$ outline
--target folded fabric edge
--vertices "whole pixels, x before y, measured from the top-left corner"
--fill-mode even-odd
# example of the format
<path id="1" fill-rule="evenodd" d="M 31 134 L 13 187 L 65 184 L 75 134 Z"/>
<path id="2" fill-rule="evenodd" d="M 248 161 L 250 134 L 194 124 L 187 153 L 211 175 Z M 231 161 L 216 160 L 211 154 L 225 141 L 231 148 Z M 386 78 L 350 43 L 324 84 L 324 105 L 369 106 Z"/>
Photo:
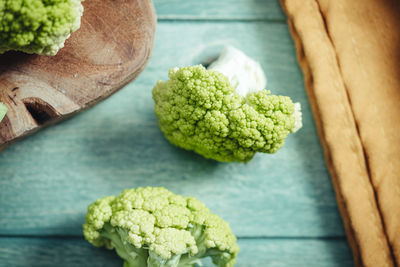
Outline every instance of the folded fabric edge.
<path id="1" fill-rule="evenodd" d="M 400 22 L 399 18 L 400 10 L 400 0 L 354 0 L 350 1 L 342 0 L 315 0 L 318 4 L 326 25 L 327 32 L 335 49 L 339 66 L 351 105 L 368 166 L 370 181 L 375 193 L 377 205 L 382 219 L 385 234 L 389 243 L 395 265 L 400 266 L 400 147 L 400 111 L 399 107 L 400 99 L 400 78 L 399 74 L 400 66 L 399 60 L 400 44 Z"/>
<path id="2" fill-rule="evenodd" d="M 394 261 L 391 255 L 388 241 L 383 229 L 383 225 L 376 202 L 372 185 L 371 185 L 360 138 L 358 134 L 354 118 L 343 80 L 340 74 L 337 58 L 317 2 L 313 0 L 300 1 L 296 0 L 281 0 L 281 4 L 288 18 L 289 27 L 296 46 L 296 50 L 299 64 L 303 72 L 307 91 L 326 161 L 335 191 L 340 212 L 342 216 L 348 240 L 354 256 L 354 265 L 359 266 L 394 266 Z M 339 133 L 335 132 L 335 126 L 330 123 L 333 115 L 337 118 L 338 113 L 349 121 L 345 126 L 350 129 L 341 129 L 337 126 L 336 130 L 340 129 Z M 352 163 L 358 164 L 359 170 L 353 168 L 348 174 L 343 161 L 350 160 L 346 154 L 353 154 Z M 329 57 L 317 55 L 318 41 L 327 47 L 323 48 L 333 54 Z M 333 81 L 325 81 L 328 85 L 321 87 L 321 82 L 317 81 L 318 87 L 314 83 L 314 79 L 328 78 L 324 76 L 337 78 L 336 84 L 329 84 Z M 327 69 L 328 74 L 318 70 L 327 60 L 331 60 L 333 70 Z M 338 147 L 347 141 L 349 145 L 348 150 Z M 335 90 L 340 91 L 335 98 L 333 95 Z M 336 106 L 332 106 L 336 101 L 342 101 Z M 325 68 L 330 68 L 329 64 L 325 64 Z M 329 104 L 326 103 L 328 98 L 331 98 Z M 313 77 L 315 71 L 318 77 Z M 361 184 L 363 189 L 358 188 Z M 336 108 L 336 112 L 331 111 Z"/>
<path id="3" fill-rule="evenodd" d="M 311 87 L 312 81 L 312 77 L 311 72 L 304 58 L 304 52 L 300 41 L 292 22 L 289 19 L 288 23 L 290 31 L 295 43 L 297 56 L 299 64 L 303 72 L 305 83 L 308 84 L 307 91 L 308 98 L 309 98 L 315 122 L 316 122 L 318 134 L 323 148 L 326 163 L 330 172 L 331 177 L 338 205 L 339 210 L 343 219 L 343 220 L 348 242 L 351 248 L 353 253 L 354 263 L 357 266 L 361 266 L 361 260 L 360 255 L 359 248 L 355 239 L 355 235 L 354 230 L 351 225 L 349 215 L 344 203 L 343 196 L 339 189 L 339 185 L 337 181 L 338 180 L 337 175 L 334 171 L 332 159 L 330 155 L 329 148 L 325 142 L 323 128 L 318 126 L 322 124 L 321 119 L 319 115 L 318 106 L 315 104 L 316 102 L 315 96 Z"/>

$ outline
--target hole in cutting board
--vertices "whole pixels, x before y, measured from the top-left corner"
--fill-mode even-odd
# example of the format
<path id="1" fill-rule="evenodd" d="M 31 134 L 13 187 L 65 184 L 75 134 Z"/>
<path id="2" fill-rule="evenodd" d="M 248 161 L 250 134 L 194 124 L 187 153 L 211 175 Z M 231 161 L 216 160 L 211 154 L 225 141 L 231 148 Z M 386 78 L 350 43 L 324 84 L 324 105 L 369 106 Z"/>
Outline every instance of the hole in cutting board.
<path id="1" fill-rule="evenodd" d="M 52 106 L 42 100 L 38 98 L 27 98 L 22 100 L 22 101 L 34 120 L 35 120 L 38 125 L 42 125 L 49 121 L 50 120 L 57 117 L 59 115 Z"/>

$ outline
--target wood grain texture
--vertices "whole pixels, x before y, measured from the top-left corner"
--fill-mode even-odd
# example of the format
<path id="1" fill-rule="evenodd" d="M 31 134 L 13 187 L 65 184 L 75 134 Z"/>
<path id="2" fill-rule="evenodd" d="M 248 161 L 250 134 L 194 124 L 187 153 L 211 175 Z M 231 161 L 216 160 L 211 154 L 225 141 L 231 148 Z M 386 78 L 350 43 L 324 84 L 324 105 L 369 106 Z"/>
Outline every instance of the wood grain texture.
<path id="1" fill-rule="evenodd" d="M 222 0 L 218 1 L 212 0 L 189 0 L 185 1 L 177 0 L 156 0 L 154 1 L 157 13 L 159 19 L 164 20 L 257 20 L 280 21 L 285 22 L 285 16 L 282 11 L 278 1 L 274 0 Z"/>
<path id="2" fill-rule="evenodd" d="M 0 265 L 9 266 L 71 266 L 121 266 L 121 261 L 114 253 L 94 248 L 79 238 L 87 204 L 104 195 L 119 193 L 123 188 L 150 185 L 166 186 L 175 192 L 199 197 L 216 213 L 229 221 L 235 233 L 242 237 L 255 237 L 238 240 L 241 250 L 237 267 L 282 266 L 352 266 L 351 253 L 346 243 L 332 188 L 316 133 L 307 98 L 304 91 L 302 75 L 297 66 L 293 45 L 285 23 L 267 18 L 276 6 L 281 13 L 277 0 L 223 0 L 213 3 L 220 9 L 214 9 L 208 0 L 169 1 L 155 0 L 155 7 L 161 18 L 158 25 L 152 59 L 140 77 L 112 97 L 89 110 L 65 122 L 46 129 L 12 146 L 0 154 L 0 236 Z M 289 95 L 303 106 L 304 129 L 289 138 L 284 148 L 275 155 L 258 155 L 248 164 L 220 164 L 171 146 L 164 138 L 159 129 L 154 115 L 151 91 L 157 79 L 167 79 L 167 69 L 177 66 L 205 63 L 216 57 L 226 43 L 233 45 L 260 61 L 268 76 L 268 87 L 276 93 Z"/>
<path id="3" fill-rule="evenodd" d="M 0 261 L 3 266 L 24 267 L 28 266 L 33 267 L 50 267 L 57 266 L 80 267 L 90 266 L 103 267 L 122 267 L 122 262 L 115 252 L 104 249 L 95 248 L 83 239 L 79 238 L 0 238 Z M 247 239 L 238 241 L 241 251 L 238 257 L 237 266 L 254 267 L 266 266 L 273 267 L 289 266 L 326 267 L 341 267 L 352 266 L 351 259 L 346 257 L 347 245 L 345 239 L 337 240 L 273 240 Z M 208 258 L 203 261 L 205 267 L 210 267 L 214 266 Z"/>
<path id="4" fill-rule="evenodd" d="M 0 215 L 0 233 L 48 235 L 57 234 L 80 234 L 86 208 L 89 203 L 102 196 L 119 193 L 124 188 L 142 186 L 164 186 L 177 193 L 196 196 L 207 203 L 211 209 L 229 221 L 238 236 L 340 236 L 344 235 L 334 196 L 315 129 L 294 53 L 294 48 L 286 25 L 263 23 L 160 23 L 152 57 L 147 68 L 139 78 L 109 99 L 73 119 L 47 129 L 9 148 L 0 155 L 0 167 L 2 178 L 0 182 Z M 304 128 L 288 138 L 285 146 L 276 155 L 259 154 L 248 164 L 221 164 L 172 146 L 163 136 L 157 124 L 151 92 L 156 80 L 167 78 L 168 69 L 177 66 L 197 64 L 216 56 L 226 44 L 232 44 L 260 61 L 269 78 L 269 87 L 274 93 L 288 95 L 303 104 Z"/>
<path id="5" fill-rule="evenodd" d="M 48 124 L 64 119 L 98 102 L 116 91 L 133 79 L 142 71 L 150 55 L 156 25 L 153 7 L 149 0 L 136 0 L 132 1 L 122 0 L 93 0 L 84 2 L 85 11 L 82 20 L 81 28 L 68 39 L 64 48 L 54 57 L 31 55 L 13 52 L 9 52 L 0 56 L 0 101 L 6 104 L 9 110 L 4 120 L 0 126 L 0 150 L 12 142 L 33 132 Z"/>

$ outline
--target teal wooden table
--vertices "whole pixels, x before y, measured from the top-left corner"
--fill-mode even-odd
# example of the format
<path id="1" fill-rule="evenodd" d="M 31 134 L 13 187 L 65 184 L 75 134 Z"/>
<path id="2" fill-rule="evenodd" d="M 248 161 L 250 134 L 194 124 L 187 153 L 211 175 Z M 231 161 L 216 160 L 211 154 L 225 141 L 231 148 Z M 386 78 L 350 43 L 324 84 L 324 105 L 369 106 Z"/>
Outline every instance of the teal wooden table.
<path id="1" fill-rule="evenodd" d="M 0 155 L 0 266 L 122 266 L 121 261 L 113 252 L 92 247 L 83 239 L 81 227 L 88 204 L 102 196 L 119 193 L 124 188 L 143 186 L 164 186 L 177 193 L 194 196 L 204 201 L 213 211 L 229 221 L 241 247 L 237 266 L 352 266 L 352 261 L 321 148 L 304 88 L 302 75 L 296 61 L 294 47 L 285 19 L 278 2 L 274 0 L 204 0 L 200 1 L 156 0 L 155 5 L 159 19 L 152 59 L 140 77 L 121 91 L 97 106 L 67 121 L 44 130 L 10 147 Z M 268 88 L 277 94 L 289 95 L 303 105 L 304 127 L 298 133 L 289 137 L 284 148 L 274 155 L 259 154 L 248 164 L 226 164 L 214 162 L 170 145 L 160 132 L 153 112 L 152 89 L 157 79 L 167 79 L 167 69 L 177 66 L 207 63 L 219 53 L 226 44 L 235 46 L 260 62 L 268 76 Z"/>

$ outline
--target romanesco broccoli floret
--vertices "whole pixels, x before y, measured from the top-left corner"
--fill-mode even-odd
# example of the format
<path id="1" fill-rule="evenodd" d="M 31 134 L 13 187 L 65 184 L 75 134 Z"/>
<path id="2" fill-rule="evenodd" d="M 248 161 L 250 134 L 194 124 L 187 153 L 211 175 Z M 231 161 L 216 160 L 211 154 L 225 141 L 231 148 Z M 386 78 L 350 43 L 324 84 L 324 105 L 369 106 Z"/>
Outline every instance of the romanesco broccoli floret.
<path id="1" fill-rule="evenodd" d="M 6 114 L 8 109 L 7 108 L 4 104 L 0 102 L 0 122 L 2 121 L 5 115 Z"/>
<path id="2" fill-rule="evenodd" d="M 10 50 L 16 50 L 32 54 L 51 55 L 55 55 L 64 45 L 65 40 L 69 38 L 70 34 L 75 31 L 80 27 L 81 17 L 83 13 L 83 7 L 81 3 L 84 0 L 0 0 L 0 54 Z"/>
<path id="3" fill-rule="evenodd" d="M 171 143 L 188 150 L 192 150 L 206 157 L 220 161 L 229 162 L 235 161 L 244 162 L 251 160 L 256 152 L 275 153 L 283 146 L 286 136 L 295 130 L 295 106 L 289 97 L 272 95 L 266 90 L 261 90 L 249 93 L 245 96 L 238 94 L 224 75 L 216 71 L 206 69 L 202 65 L 170 69 L 168 81 L 158 81 L 153 90 L 153 98 L 155 102 L 155 113 L 158 118 L 160 127 L 166 137 Z"/>
<path id="4" fill-rule="evenodd" d="M 236 239 L 231 230 L 229 224 L 216 215 L 212 214 L 204 204 L 195 198 L 176 195 L 164 188 L 146 188 L 128 189 L 124 191 L 117 197 L 111 196 L 100 199 L 89 206 L 85 222 L 83 226 L 85 238 L 96 247 L 104 246 L 109 249 L 115 249 L 117 253 L 124 261 L 124 267 L 193 267 L 202 258 L 210 256 L 217 266 L 226 267 L 234 266 L 236 257 L 239 249 L 236 243 Z"/>

